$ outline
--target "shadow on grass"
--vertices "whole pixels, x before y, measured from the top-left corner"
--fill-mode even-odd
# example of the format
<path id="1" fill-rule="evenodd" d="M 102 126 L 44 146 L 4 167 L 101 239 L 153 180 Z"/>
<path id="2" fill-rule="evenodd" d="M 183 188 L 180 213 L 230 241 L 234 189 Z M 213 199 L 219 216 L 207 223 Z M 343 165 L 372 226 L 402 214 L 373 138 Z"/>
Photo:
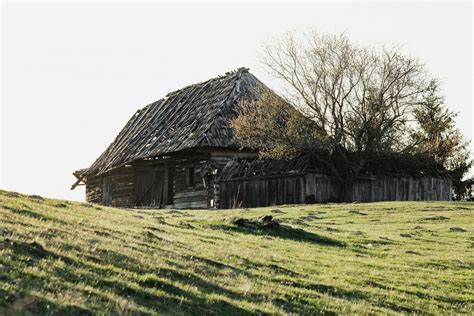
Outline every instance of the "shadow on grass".
<path id="1" fill-rule="evenodd" d="M 251 269 L 263 269 L 274 275 L 284 275 L 292 277 L 296 277 L 300 276 L 300 274 L 274 263 L 261 263 L 256 261 L 250 260 L 246 258 L 242 258 L 243 265 L 244 265 L 246 269 L 250 270 Z"/>
<path id="2" fill-rule="evenodd" d="M 355 289 L 351 290 L 324 284 L 316 283 L 310 283 L 303 281 L 300 279 L 285 279 L 277 278 L 273 280 L 278 283 L 283 283 L 289 287 L 308 290 L 318 295 L 326 295 L 334 298 L 352 301 L 367 300 L 369 299 L 369 295 L 361 291 Z M 275 299 L 274 301 L 289 314 L 301 314 L 324 315 L 338 315 L 334 312 L 329 310 L 321 302 L 318 306 L 319 300 L 315 302 L 314 300 L 310 301 L 303 297 L 299 297 L 295 299 L 294 295 L 283 294 L 283 295 Z M 295 291 L 287 291 L 287 293 L 292 293 Z"/>
<path id="3" fill-rule="evenodd" d="M 277 306 L 285 311 L 289 315 L 315 315 L 334 316 L 339 315 L 334 312 L 327 309 L 322 302 L 318 301 L 311 300 L 311 301 L 306 298 L 302 297 L 296 297 L 289 293 L 285 293 L 280 296 L 273 299 L 273 303 Z"/>
<path id="4" fill-rule="evenodd" d="M 134 302 L 138 307 L 166 314 L 203 315 L 252 315 L 253 313 L 243 308 L 218 298 L 209 301 L 203 293 L 216 294 L 241 301 L 245 299 L 242 295 L 228 290 L 214 283 L 207 281 L 193 273 L 183 273 L 179 271 L 170 269 L 160 269 L 152 273 L 147 273 L 136 278 L 127 279 L 112 273 L 105 277 L 99 269 L 88 266 L 90 274 L 83 274 L 78 277 L 75 270 L 69 269 L 57 271 L 57 275 L 61 277 L 66 281 L 71 283 L 84 282 L 92 285 L 98 292 L 113 293 L 118 296 Z M 197 292 L 192 292 L 182 287 L 184 285 L 191 285 L 196 288 Z"/>
<path id="5" fill-rule="evenodd" d="M 95 315 L 95 313 L 88 309 L 82 307 L 71 305 L 60 305 L 52 301 L 48 300 L 44 298 L 33 295 L 26 295 L 14 301 L 9 307 L 0 308 L 0 314 L 5 315 L 34 315 L 45 312 L 49 315 Z"/>
<path id="6" fill-rule="evenodd" d="M 405 294 L 410 295 L 422 300 L 432 300 L 440 302 L 444 302 L 448 304 L 455 304 L 460 305 L 467 304 L 470 302 L 468 298 L 461 298 L 451 297 L 452 294 L 457 295 L 454 293 L 444 296 L 434 295 L 428 292 L 423 292 L 420 290 L 409 290 L 392 286 L 389 286 L 373 280 L 368 279 L 370 280 L 366 280 L 365 285 L 393 292 L 399 292 Z M 393 303 L 382 302 L 381 305 L 388 307 L 394 310 L 399 312 L 414 313 L 422 313 L 422 311 L 413 307 L 399 306 Z"/>
<path id="7" fill-rule="evenodd" d="M 313 243 L 321 245 L 328 246 L 345 247 L 347 243 L 335 239 L 310 232 L 298 228 L 294 228 L 290 226 L 284 225 L 277 227 L 266 227 L 262 226 L 254 227 L 241 227 L 229 225 L 212 225 L 211 228 L 240 233 L 247 234 L 263 236 L 271 236 L 294 241 L 301 242 Z"/>
<path id="8" fill-rule="evenodd" d="M 25 208 L 19 208 L 8 206 L 3 206 L 3 208 L 9 210 L 11 213 L 16 214 L 21 216 L 25 216 L 36 219 L 42 221 L 48 221 L 63 225 L 68 225 L 68 223 L 62 220 L 55 218 L 47 216 L 41 214 Z"/>
<path id="9" fill-rule="evenodd" d="M 357 290 L 349 290 L 329 285 L 317 283 L 311 283 L 303 282 L 299 280 L 285 280 L 285 285 L 290 286 L 296 288 L 304 289 L 313 291 L 338 298 L 349 300 L 365 300 L 369 298 L 367 294 L 361 291 Z M 278 282 L 280 280 L 274 280 Z"/>
<path id="10" fill-rule="evenodd" d="M 163 313 L 170 313 L 175 312 L 179 314 L 194 315 L 210 314 L 223 315 L 251 315 L 250 312 L 223 300 L 218 299 L 208 302 L 205 298 L 176 286 L 178 284 L 173 280 L 164 280 L 154 276 L 147 276 L 138 281 L 138 285 L 131 283 L 127 283 L 116 280 L 110 280 L 104 279 L 96 281 L 96 286 L 102 290 L 113 292 L 122 297 L 130 298 L 139 305 Z M 206 287 L 195 280 L 187 278 L 189 283 L 199 288 L 199 292 L 214 292 L 215 289 Z M 223 290 L 220 294 L 226 294 Z M 184 279 L 185 277 L 179 277 Z"/>
<path id="11" fill-rule="evenodd" d="M 244 301 L 261 302 L 266 300 L 265 296 L 257 295 L 252 295 L 248 293 L 245 295 L 223 287 L 213 282 L 209 281 L 195 273 L 184 272 L 166 268 L 162 268 L 158 270 L 141 276 L 138 282 L 141 286 L 163 290 L 179 297 L 189 297 L 190 295 L 195 296 L 195 295 L 185 291 L 174 285 L 187 284 L 192 285 L 197 288 L 199 293 L 214 294 L 219 294 L 237 301 Z M 203 298 L 197 298 L 198 302 Z M 243 313 L 246 314 L 246 310 L 242 310 Z"/>
<path id="12" fill-rule="evenodd" d="M 165 268 L 155 269 L 145 269 L 131 258 L 111 251 L 99 252 L 97 257 L 77 259 L 50 251 L 36 242 L 26 242 L 7 239 L 2 243 L 4 247 L 10 249 L 11 257 L 14 261 L 21 261 L 29 265 L 35 265 L 41 259 L 60 260 L 66 264 L 54 268 L 54 275 L 62 279 L 62 284 L 74 291 L 81 291 L 75 284 L 86 284 L 93 288 L 95 301 L 102 293 L 113 293 L 117 296 L 132 302 L 140 309 L 134 312 L 142 313 L 146 310 L 153 310 L 159 313 L 171 314 L 202 315 L 241 315 L 266 314 L 259 310 L 250 311 L 228 301 L 228 299 L 239 301 L 263 301 L 264 297 L 244 295 L 225 288 L 194 273 Z M 94 307 L 90 306 L 86 309 L 76 306 L 65 306 L 36 297 L 32 300 L 28 293 L 39 288 L 46 292 L 53 290 L 49 288 L 49 277 L 33 275 L 24 271 L 18 271 L 21 275 L 21 282 L 20 286 L 23 290 L 11 300 L 3 302 L 0 298 L 0 309 L 6 312 L 15 314 L 30 313 L 34 314 L 87 315 L 94 313 Z M 109 312 L 120 314 L 127 311 L 120 310 L 120 304 L 111 304 Z M 224 264 L 210 260 L 205 262 L 203 257 L 200 261 L 212 266 L 220 267 Z M 120 272 L 109 268 L 111 264 L 120 268 Z M 223 296 L 209 300 L 208 295 Z M 188 286 L 195 287 L 195 291 L 187 290 Z"/>
<path id="13" fill-rule="evenodd" d="M 45 249 L 39 244 L 35 242 L 25 242 L 17 241 L 6 238 L 3 242 L 3 249 L 12 249 L 13 258 L 28 263 L 36 262 L 40 259 L 47 258 L 47 257 L 58 258 L 58 256 L 51 252 Z"/>

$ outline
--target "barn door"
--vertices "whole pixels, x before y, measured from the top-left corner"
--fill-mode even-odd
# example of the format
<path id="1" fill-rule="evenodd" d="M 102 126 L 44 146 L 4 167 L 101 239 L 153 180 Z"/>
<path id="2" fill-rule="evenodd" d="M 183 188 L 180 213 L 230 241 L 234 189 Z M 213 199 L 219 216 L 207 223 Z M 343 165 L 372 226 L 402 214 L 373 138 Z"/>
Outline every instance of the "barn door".
<path id="1" fill-rule="evenodd" d="M 160 207 L 167 203 L 164 200 L 164 179 L 165 172 L 164 170 L 148 169 L 137 169 L 136 172 L 136 206 Z"/>
<path id="2" fill-rule="evenodd" d="M 102 205 L 111 205 L 112 197 L 112 183 L 111 178 L 105 178 L 103 179 L 102 196 Z"/>

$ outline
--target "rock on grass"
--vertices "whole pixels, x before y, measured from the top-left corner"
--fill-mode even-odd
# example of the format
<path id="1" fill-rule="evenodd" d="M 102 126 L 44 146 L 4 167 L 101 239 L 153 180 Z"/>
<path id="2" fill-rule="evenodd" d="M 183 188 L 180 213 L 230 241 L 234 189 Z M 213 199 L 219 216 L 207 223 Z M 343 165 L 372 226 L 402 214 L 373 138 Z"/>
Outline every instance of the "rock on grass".
<path id="1" fill-rule="evenodd" d="M 232 223 L 240 227 L 251 228 L 276 228 L 280 227 L 280 223 L 277 220 L 273 219 L 273 215 L 266 215 L 258 219 L 248 219 L 237 217 L 232 219 Z"/>
<path id="2" fill-rule="evenodd" d="M 466 232 L 468 231 L 460 227 L 451 227 L 449 230 L 452 232 Z"/>

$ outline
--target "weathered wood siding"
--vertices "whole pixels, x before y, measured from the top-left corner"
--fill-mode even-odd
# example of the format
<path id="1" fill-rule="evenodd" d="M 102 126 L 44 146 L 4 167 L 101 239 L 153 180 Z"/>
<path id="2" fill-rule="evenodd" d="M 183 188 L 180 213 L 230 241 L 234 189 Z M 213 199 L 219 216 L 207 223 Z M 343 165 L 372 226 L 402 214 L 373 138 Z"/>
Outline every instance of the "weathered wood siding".
<path id="1" fill-rule="evenodd" d="M 215 151 L 211 152 L 210 161 L 213 167 L 214 165 L 214 170 L 210 170 L 211 174 L 208 178 L 208 183 L 207 187 L 208 193 L 209 206 L 214 208 L 220 204 L 220 181 L 216 180 L 224 167 L 230 160 L 237 158 L 243 158 L 256 157 L 258 153 L 246 151 L 248 152 L 243 151 L 235 152 Z"/>
<path id="2" fill-rule="evenodd" d="M 208 151 L 202 151 L 186 158 L 175 159 L 174 180 L 174 186 L 173 207 L 178 209 L 189 208 L 211 208 L 218 205 L 220 196 L 219 192 L 220 188 L 220 183 L 214 180 L 220 171 L 229 161 L 238 157 L 254 157 L 258 156 L 255 152 L 217 149 L 211 149 Z M 194 169 L 194 186 L 188 187 L 186 181 L 186 169 L 191 167 Z"/>
<path id="3" fill-rule="evenodd" d="M 102 197 L 103 177 L 98 176 L 100 177 L 96 177 L 89 179 L 88 180 L 86 186 L 86 201 L 90 203 L 102 204 Z"/>
<path id="4" fill-rule="evenodd" d="M 155 168 L 137 168 L 135 172 L 135 203 L 137 206 L 152 207 L 161 207 L 167 204 L 168 198 L 168 169 L 163 168 L 159 169 Z"/>
<path id="5" fill-rule="evenodd" d="M 176 161 L 174 172 L 174 192 L 173 199 L 174 207 L 179 209 L 188 208 L 208 208 L 209 206 L 208 191 L 204 184 L 203 177 L 201 175 L 201 171 L 207 160 L 197 160 L 184 159 Z M 188 186 L 186 182 L 186 168 L 193 168 L 194 176 L 194 183 L 192 186 Z"/>
<path id="6" fill-rule="evenodd" d="M 135 201 L 134 178 L 134 169 L 131 167 L 122 167 L 109 172 L 101 176 L 92 178 L 87 180 L 86 191 L 86 201 L 92 203 L 103 204 L 103 198 L 104 182 L 109 182 L 111 186 L 110 189 L 110 195 L 107 199 L 111 206 L 122 207 L 130 207 L 134 205 Z"/>
<path id="7" fill-rule="evenodd" d="M 297 204 L 304 203 L 305 195 L 305 178 L 301 175 L 290 175 L 292 176 L 260 178 L 239 180 L 220 181 L 220 189 L 219 208 L 257 207 L 262 206 L 285 204 Z"/>
<path id="8" fill-rule="evenodd" d="M 148 207 L 152 208 L 167 207 L 172 207 L 180 209 L 187 208 L 210 208 L 215 206 L 219 198 L 219 182 L 214 180 L 229 160 L 239 157 L 255 157 L 257 153 L 241 151 L 218 149 L 208 149 L 174 156 L 164 159 L 154 159 L 137 161 L 131 166 L 116 169 L 106 174 L 96 177 L 87 180 L 86 191 L 86 200 L 93 203 L 106 204 L 122 207 Z M 194 182 L 191 186 L 185 178 L 191 167 L 194 175 Z"/>
<path id="9" fill-rule="evenodd" d="M 340 193 L 340 187 L 332 177 L 322 174 L 307 173 L 309 174 L 288 175 L 275 177 L 239 179 L 220 181 L 219 200 L 218 208 L 254 207 L 287 204 L 320 203 L 336 201 Z M 451 180 L 440 177 L 425 177 L 421 178 L 401 177 L 381 177 L 373 180 L 360 180 L 355 183 L 349 193 L 351 201 L 365 202 L 401 200 L 451 200 Z"/>
<path id="10" fill-rule="evenodd" d="M 340 195 L 340 188 L 335 179 L 333 177 L 323 174 L 310 173 L 302 175 L 305 182 L 305 187 L 303 203 L 316 203 L 336 201 Z"/>
<path id="11" fill-rule="evenodd" d="M 369 180 L 356 182 L 352 188 L 351 192 L 351 200 L 359 202 L 384 201 L 401 201 L 405 200 L 414 201 L 426 200 L 441 201 L 452 200 L 452 184 L 450 179 L 441 177 L 424 177 L 420 178 L 404 177 L 384 177 L 371 181 Z"/>

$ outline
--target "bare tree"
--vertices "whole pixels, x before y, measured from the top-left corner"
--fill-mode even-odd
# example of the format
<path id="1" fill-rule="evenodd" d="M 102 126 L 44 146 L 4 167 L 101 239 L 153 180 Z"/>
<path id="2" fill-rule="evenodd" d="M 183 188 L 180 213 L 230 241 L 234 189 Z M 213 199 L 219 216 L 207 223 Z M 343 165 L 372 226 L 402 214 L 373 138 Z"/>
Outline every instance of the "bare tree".
<path id="1" fill-rule="evenodd" d="M 341 199 L 346 199 L 348 191 L 374 152 L 405 152 L 413 147 L 407 132 L 419 99 L 426 90 L 425 70 L 423 64 L 417 59 L 405 56 L 396 49 L 388 49 L 374 50 L 351 43 L 345 34 L 334 36 L 314 32 L 300 37 L 290 32 L 264 48 L 263 64 L 274 77 L 280 80 L 285 88 L 284 102 L 298 110 L 296 115 L 292 110 L 282 111 L 283 105 L 267 96 L 254 105 L 275 111 L 266 111 L 261 119 L 268 119 L 262 126 L 261 134 L 255 130 L 256 122 L 247 127 L 254 130 L 252 136 L 270 149 L 263 152 L 274 157 L 292 155 L 304 152 L 308 153 L 327 167 L 343 186 Z M 249 134 L 242 128 L 246 119 L 251 120 L 251 111 L 241 109 L 241 117 L 233 125 L 237 130 L 237 136 L 249 141 Z M 287 124 L 282 123 L 283 128 L 275 128 L 272 122 L 282 115 L 286 115 Z M 291 133 L 298 129 L 298 133 Z"/>

